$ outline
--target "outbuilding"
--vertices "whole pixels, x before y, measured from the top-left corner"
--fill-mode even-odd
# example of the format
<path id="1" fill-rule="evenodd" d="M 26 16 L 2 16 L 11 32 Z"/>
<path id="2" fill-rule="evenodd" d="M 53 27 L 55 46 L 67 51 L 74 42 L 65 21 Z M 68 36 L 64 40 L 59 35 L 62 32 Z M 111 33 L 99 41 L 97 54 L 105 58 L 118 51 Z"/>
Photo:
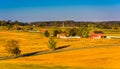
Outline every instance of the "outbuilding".
<path id="1" fill-rule="evenodd" d="M 93 33 L 92 31 L 90 38 L 97 39 L 105 38 L 104 37 L 104 33 L 101 31 L 94 31 Z"/>

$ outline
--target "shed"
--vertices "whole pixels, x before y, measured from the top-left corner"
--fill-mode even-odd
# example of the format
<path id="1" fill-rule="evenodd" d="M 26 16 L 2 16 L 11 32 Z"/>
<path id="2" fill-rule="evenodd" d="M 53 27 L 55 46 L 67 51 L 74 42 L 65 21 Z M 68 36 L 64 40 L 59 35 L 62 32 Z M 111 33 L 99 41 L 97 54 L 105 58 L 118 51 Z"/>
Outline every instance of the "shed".
<path id="1" fill-rule="evenodd" d="M 104 37 L 104 33 L 101 31 L 94 31 L 93 33 L 92 31 L 90 38 L 97 39 L 105 38 Z"/>

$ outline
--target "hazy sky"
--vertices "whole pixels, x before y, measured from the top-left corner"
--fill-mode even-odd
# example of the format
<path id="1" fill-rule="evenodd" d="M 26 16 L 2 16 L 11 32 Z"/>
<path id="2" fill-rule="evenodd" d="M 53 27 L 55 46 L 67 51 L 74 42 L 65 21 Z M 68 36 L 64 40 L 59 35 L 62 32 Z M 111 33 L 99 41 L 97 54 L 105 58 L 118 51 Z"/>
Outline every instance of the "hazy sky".
<path id="1" fill-rule="evenodd" d="M 60 20 L 67 20 L 84 21 L 120 21 L 120 0 L 0 0 L 0 20 L 13 20 L 11 21 L 17 20 L 25 22 L 41 21 L 45 21 Z"/>

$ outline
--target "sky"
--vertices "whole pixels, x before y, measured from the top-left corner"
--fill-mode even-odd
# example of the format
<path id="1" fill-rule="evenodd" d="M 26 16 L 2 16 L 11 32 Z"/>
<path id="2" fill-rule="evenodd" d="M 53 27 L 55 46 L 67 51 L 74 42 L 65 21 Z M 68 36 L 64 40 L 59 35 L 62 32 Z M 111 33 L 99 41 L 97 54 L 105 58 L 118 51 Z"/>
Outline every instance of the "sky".
<path id="1" fill-rule="evenodd" d="M 0 20 L 10 20 L 15 21 L 17 20 L 23 22 L 27 22 L 44 21 L 53 21 L 66 20 L 83 21 L 120 21 L 120 0 L 0 0 Z"/>

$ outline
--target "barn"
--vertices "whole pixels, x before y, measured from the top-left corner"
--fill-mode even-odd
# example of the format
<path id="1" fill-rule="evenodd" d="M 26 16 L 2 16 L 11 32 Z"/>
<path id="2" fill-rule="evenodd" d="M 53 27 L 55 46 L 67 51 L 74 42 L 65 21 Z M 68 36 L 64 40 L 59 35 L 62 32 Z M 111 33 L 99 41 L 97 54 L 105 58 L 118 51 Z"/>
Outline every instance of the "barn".
<path id="1" fill-rule="evenodd" d="M 62 34 L 57 34 L 57 38 L 67 38 L 67 35 L 64 33 L 60 33 Z"/>
<path id="2" fill-rule="evenodd" d="M 95 39 L 99 39 L 104 38 L 104 33 L 101 31 L 94 31 L 93 33 L 92 31 L 90 38 Z"/>

